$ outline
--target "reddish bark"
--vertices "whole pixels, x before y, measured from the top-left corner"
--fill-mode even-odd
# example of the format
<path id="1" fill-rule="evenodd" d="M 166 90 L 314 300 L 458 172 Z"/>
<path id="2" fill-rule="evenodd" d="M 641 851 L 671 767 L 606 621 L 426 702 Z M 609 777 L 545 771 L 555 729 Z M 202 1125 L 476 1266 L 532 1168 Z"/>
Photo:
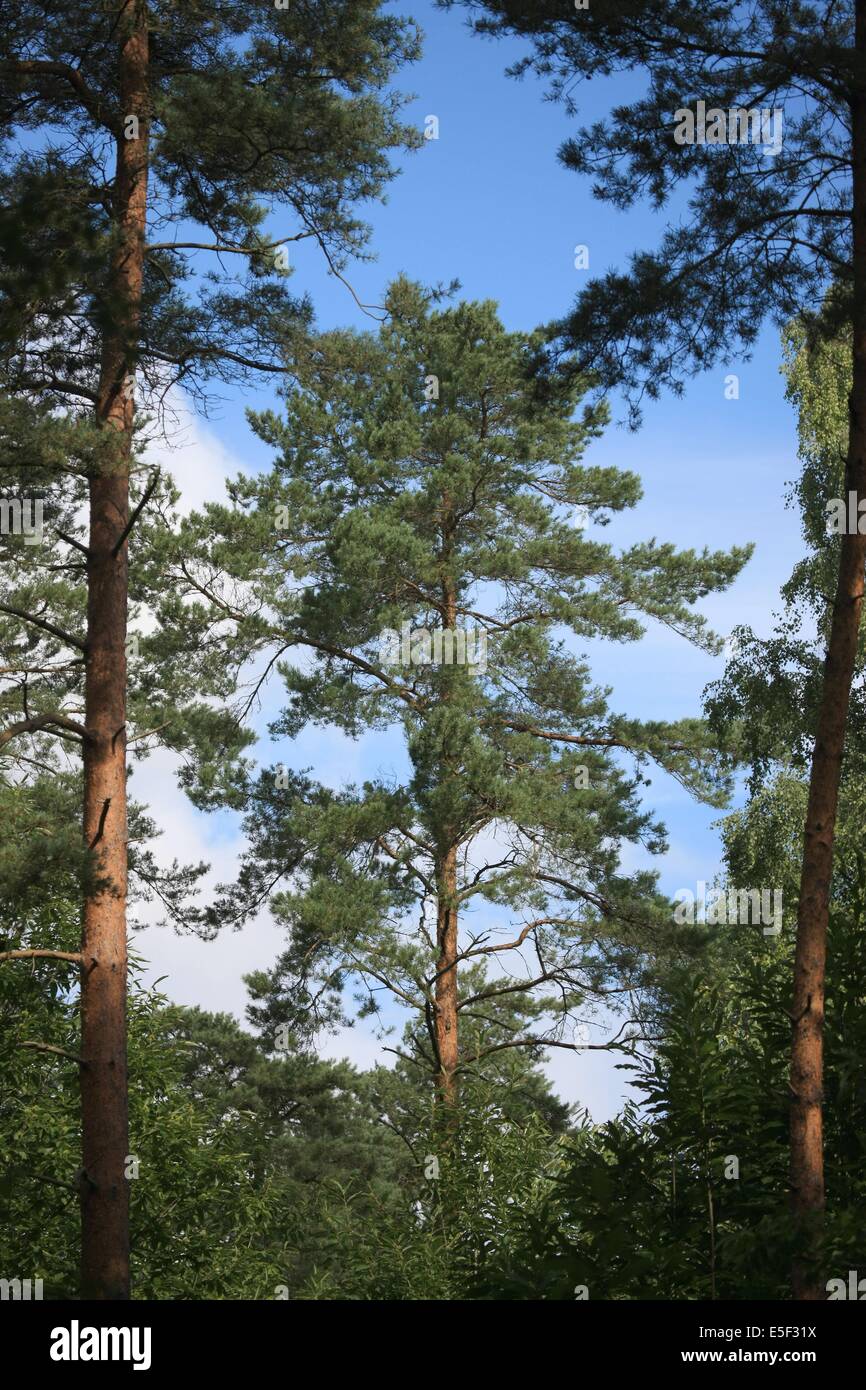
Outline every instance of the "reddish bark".
<path id="1" fill-rule="evenodd" d="M 127 384 L 134 369 L 143 280 L 148 161 L 148 10 L 143 0 L 126 0 L 118 23 L 120 115 L 138 117 L 138 132 L 132 126 L 118 132 L 114 212 L 116 237 L 107 286 L 109 321 L 104 333 L 97 410 L 100 423 L 118 436 L 111 457 L 90 480 L 90 514 L 86 672 L 83 830 L 95 877 L 84 904 L 82 946 L 82 1054 L 81 1083 L 83 1170 L 81 1179 L 83 1299 L 129 1299 L 129 1191 L 125 1170 L 129 1149 L 127 1079 L 127 957 L 126 648 L 128 564 L 124 532 L 129 516 L 129 485 L 134 405 Z"/>
<path id="2" fill-rule="evenodd" d="M 456 900 L 457 876 L 457 848 L 451 848 L 445 853 L 437 879 L 438 898 L 437 909 L 437 937 L 438 955 L 436 967 L 435 1003 L 435 1034 L 438 1069 L 436 1080 L 437 1094 L 446 1105 L 454 1105 L 457 1099 L 458 1035 L 458 992 L 457 969 L 458 941 L 458 916 Z"/>
<path id="3" fill-rule="evenodd" d="M 797 1299 L 816 1300 L 826 1297 L 818 1266 L 825 1199 L 823 1159 L 823 1030 L 826 947 L 836 819 L 846 727 L 860 626 L 866 557 L 866 536 L 856 534 L 843 537 L 810 779 L 799 903 L 792 1012 L 793 1032 L 791 1061 L 790 1172 L 791 1200 L 800 1252 L 793 1271 L 793 1292 Z M 856 491 L 858 499 L 866 497 L 866 100 L 859 96 L 852 104 L 853 224 L 854 276 L 853 313 L 853 371 L 849 405 L 849 435 L 844 492 Z M 856 48 L 866 53 L 866 0 L 856 0 Z"/>

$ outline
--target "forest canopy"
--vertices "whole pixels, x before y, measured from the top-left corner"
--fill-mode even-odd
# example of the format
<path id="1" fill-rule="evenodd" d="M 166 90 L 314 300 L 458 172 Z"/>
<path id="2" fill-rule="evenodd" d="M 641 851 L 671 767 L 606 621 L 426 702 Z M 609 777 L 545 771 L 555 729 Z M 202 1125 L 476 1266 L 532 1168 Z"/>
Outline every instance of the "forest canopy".
<path id="1" fill-rule="evenodd" d="M 20 0 L 0 20 L 0 1285 L 2 1301 L 128 1302 L 533 1301 L 636 1303 L 860 1301 L 866 1201 L 866 845 L 863 830 L 864 641 L 861 626 L 866 537 L 866 0 L 754 5 L 442 0 L 406 17 L 376 0 L 261 4 L 230 0 L 101 0 L 93 6 Z"/>

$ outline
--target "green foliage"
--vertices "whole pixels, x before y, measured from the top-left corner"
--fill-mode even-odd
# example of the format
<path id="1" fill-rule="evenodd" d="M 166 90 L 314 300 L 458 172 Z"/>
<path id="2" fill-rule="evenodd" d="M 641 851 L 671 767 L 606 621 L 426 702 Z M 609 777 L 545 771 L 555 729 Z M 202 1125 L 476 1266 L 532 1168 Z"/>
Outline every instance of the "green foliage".
<path id="1" fill-rule="evenodd" d="M 159 557 L 169 572 L 154 649 L 192 669 L 216 654 L 238 683 L 276 669 L 288 698 L 270 732 L 291 739 L 311 725 L 338 728 L 353 738 L 373 729 L 395 731 L 403 743 L 399 765 L 386 774 L 335 792 L 284 768 L 264 771 L 239 799 L 240 782 L 202 778 L 190 789 L 199 805 L 245 804 L 251 848 L 237 885 L 198 919 L 205 933 L 242 920 L 266 895 L 289 933 L 289 946 L 269 980 L 254 981 L 262 1026 L 332 1023 L 353 986 L 359 1011 L 376 1013 L 384 989 L 423 1022 L 408 1035 L 413 1057 L 434 1072 L 435 911 L 446 898 L 444 863 L 450 853 L 458 865 L 454 905 L 468 937 L 460 963 L 461 1012 L 488 1020 L 462 1054 L 462 1072 L 510 1047 L 573 1045 L 576 1008 L 602 994 L 611 975 L 638 975 L 649 927 L 662 934 L 669 915 L 649 872 L 622 874 L 618 860 L 624 842 L 661 850 L 664 831 L 638 803 L 645 765 L 653 759 L 698 795 L 719 804 L 728 793 L 730 766 L 699 720 L 643 723 L 613 713 L 575 644 L 590 638 L 635 642 L 648 621 L 661 621 L 708 650 L 718 646 L 694 604 L 734 580 L 749 551 L 695 553 L 649 541 L 620 552 L 585 532 L 577 506 L 603 526 L 640 497 L 636 477 L 584 461 L 584 451 L 603 425 L 604 411 L 580 407 L 584 385 L 567 373 L 539 396 L 530 368 L 542 336 L 505 332 L 491 303 L 437 307 L 419 287 L 401 279 L 390 288 L 379 333 L 324 333 L 298 368 L 297 389 L 287 395 L 284 420 L 269 412 L 252 417 L 255 430 L 279 452 L 271 473 L 233 482 L 229 502 L 184 520 Z M 406 625 L 422 634 L 468 632 L 477 659 L 449 662 L 413 646 L 408 662 L 391 649 Z M 532 961 L 508 981 L 490 972 L 510 943 L 532 952 Z M 523 992 L 519 1016 L 509 1017 L 502 999 Z"/>
<path id="2" fill-rule="evenodd" d="M 400 1142 L 380 1129 L 364 1080 L 348 1066 L 327 1063 L 292 1048 L 275 1059 L 229 1018 L 179 1009 L 136 983 L 136 966 L 129 1003 L 131 1233 L 136 1297 L 160 1299 L 268 1299 L 305 1278 L 304 1250 L 310 1239 L 322 1186 L 337 1181 L 368 1187 L 367 1210 L 390 1197 L 406 1164 Z M 5 1078 L 0 1111 L 0 1266 L 4 1274 L 43 1278 L 47 1297 L 72 1297 L 77 1289 L 79 1128 L 76 1058 L 78 1046 L 78 985 L 75 965 L 38 960 L 3 963 L 0 972 L 0 1057 Z M 76 949 L 77 911 L 56 897 L 0 942 L 0 949 Z"/>
<path id="3" fill-rule="evenodd" d="M 784 5 L 765 0 L 746 6 L 638 0 L 597 0 L 580 10 L 554 0 L 439 0 L 447 8 L 463 3 L 480 33 L 511 36 L 521 41 L 522 55 L 508 70 L 517 77 L 529 69 L 550 80 L 551 92 L 574 115 L 581 81 L 617 73 L 629 74 L 628 98 L 565 140 L 558 153 L 565 167 L 591 177 L 593 194 L 614 209 L 627 210 L 645 199 L 655 210 L 671 210 L 658 248 L 633 254 L 628 268 L 591 278 L 570 312 L 551 333 L 606 385 L 624 385 L 637 420 L 643 397 L 656 398 L 665 387 L 681 393 L 683 378 L 731 356 L 748 356 L 767 317 L 781 326 L 802 311 L 813 317 L 830 280 L 836 281 L 833 326 L 850 322 L 853 294 L 850 104 L 860 99 L 854 49 L 854 7 L 825 0 Z M 769 154 L 765 138 L 676 141 L 682 111 L 695 111 L 698 99 L 710 110 L 780 110 L 784 121 L 779 147 Z"/>
<path id="4" fill-rule="evenodd" d="M 303 238 L 316 239 L 335 268 L 363 251 L 369 230 L 357 216 L 357 205 L 381 197 L 393 174 L 390 153 L 420 145 L 422 134 L 399 121 L 403 99 L 388 87 L 395 68 L 419 56 L 416 26 L 381 10 L 377 0 L 349 0 L 284 8 L 220 0 L 206 4 L 151 0 L 146 9 L 149 40 L 147 120 L 150 155 L 147 281 L 139 341 L 129 344 L 130 369 L 138 369 L 140 390 L 156 405 L 172 380 L 196 391 L 208 377 L 244 377 L 263 367 L 280 373 L 310 322 L 311 304 L 288 289 L 292 270 L 275 261 L 275 250 Z M 12 394 L 34 393 L 74 409 L 93 399 L 103 332 L 122 309 L 106 297 L 106 264 L 115 243 L 112 203 L 114 141 L 130 138 L 117 82 L 117 44 L 130 15 L 110 2 L 85 11 L 74 3 L 21 3 L 0 22 L 0 125 L 5 137 L 0 156 L 0 284 L 4 291 L 2 383 Z"/>
<path id="5" fill-rule="evenodd" d="M 507 1119 L 489 1097 L 461 1109 L 459 1125 L 448 1137 L 430 1135 L 417 1151 L 423 1166 L 400 1204 L 377 1203 L 372 1211 L 359 1202 L 359 1193 L 339 1187 L 323 1188 L 322 1228 L 310 1276 L 299 1296 L 306 1299 L 449 1300 L 477 1297 L 490 1261 L 507 1261 L 520 1247 L 524 1228 L 541 1205 L 559 1164 L 559 1141 L 537 1115 L 519 1123 Z"/>
<path id="6" fill-rule="evenodd" d="M 451 305 L 403 279 L 391 286 L 378 333 L 312 333 L 312 307 L 273 252 L 299 239 L 315 239 L 334 270 L 366 251 L 359 205 L 385 193 L 394 149 L 419 146 L 389 80 L 419 50 L 414 27 L 367 0 L 277 8 L 231 0 L 149 0 L 151 180 L 143 314 L 126 359 L 139 396 L 133 502 L 148 498 L 131 543 L 133 756 L 157 738 L 185 759 L 181 780 L 197 806 L 243 812 L 250 844 L 238 881 L 204 910 L 188 906 L 203 866 L 158 871 L 150 846 L 157 827 L 137 806 L 130 816 L 133 895 L 160 897 L 172 918 L 209 935 L 269 902 L 288 939 L 274 969 L 249 976 L 251 1035 L 231 1017 L 176 1007 L 134 977 L 128 1006 L 134 1284 L 139 1298 L 353 1300 L 777 1299 L 786 1296 L 791 1250 L 786 1179 L 791 958 L 806 785 L 839 542 L 826 534 L 826 502 L 844 493 L 851 298 L 846 117 L 851 90 L 849 6 L 759 3 L 750 9 L 595 0 L 588 11 L 508 0 L 469 0 L 480 30 L 530 39 L 534 65 L 564 97 L 577 77 L 647 69 L 649 90 L 564 146 L 561 157 L 616 208 L 693 194 L 656 252 L 589 284 L 570 316 L 550 330 L 507 334 L 492 303 Z M 90 865 L 75 828 L 87 587 L 82 519 L 90 476 L 105 469 L 110 443 L 93 418 L 104 336 L 125 315 L 104 289 L 115 244 L 113 149 L 125 119 L 116 88 L 117 5 L 21 4 L 0 25 L 0 489 L 45 506 L 48 544 L 0 535 L 0 894 L 3 951 L 75 950 Z M 619 552 L 598 533 L 641 498 L 637 476 L 586 460 L 607 411 L 584 400 L 589 385 L 624 384 L 633 406 L 736 346 L 747 353 L 767 313 L 785 322 L 787 392 L 798 413 L 802 470 L 792 489 L 808 549 L 785 588 L 777 633 L 763 642 L 745 627 L 724 679 L 708 691 L 709 720 L 641 721 L 614 712 L 579 647 L 591 639 L 634 643 L 656 621 L 710 652 L 719 648 L 695 604 L 733 581 L 750 550 L 686 552 L 652 540 Z M 77 1289 L 79 981 L 72 961 L 0 961 L 0 1273 L 42 1279 L 51 1298 Z M 828 1203 L 821 1272 L 833 1278 L 862 1263 L 866 1193 L 866 858 L 861 747 L 863 651 L 859 652 L 830 906 L 824 1112 Z M 781 887 L 786 917 L 778 940 L 744 928 L 678 935 L 651 872 L 623 873 L 624 848 L 664 849 L 664 830 L 640 804 L 651 761 L 710 804 L 726 804 L 736 753 L 753 769 L 750 801 L 722 823 L 728 881 Z M 171 481 L 147 477 L 145 446 L 172 386 L 184 385 L 202 404 L 211 385 L 264 373 L 293 380 L 282 410 L 250 416 L 275 458 L 270 472 L 231 483 L 227 501 L 177 523 Z M 571 1118 L 539 1067 L 544 1046 L 580 1047 L 576 1028 L 616 988 L 626 988 L 641 1028 L 620 1049 L 639 1100 L 605 1126 Z M 306 773 L 253 769 L 251 713 L 271 671 L 286 690 L 271 735 L 288 740 L 313 727 L 398 736 L 397 766 L 360 784 L 327 788 Z M 671 115 L 693 93 L 722 108 L 806 100 L 772 162 L 759 146 L 674 147 Z M 459 912 L 460 1097 L 448 1113 L 433 1104 L 438 908 Z M 321 1028 L 369 1016 L 393 1040 L 391 996 L 406 1020 L 395 1066 L 362 1073 L 311 1050 Z M 482 634 L 483 662 L 432 664 L 413 640 L 408 663 L 383 638 L 404 629 Z"/>
<path id="7" fill-rule="evenodd" d="M 791 322 L 784 331 L 786 394 L 797 411 L 800 473 L 790 486 L 788 503 L 799 511 L 806 551 L 782 589 L 783 605 L 770 638 L 760 638 L 745 624 L 736 629 L 737 647 L 722 679 L 707 688 L 706 709 L 710 724 L 718 736 L 735 741 L 752 770 L 752 793 L 781 767 L 798 774 L 809 765 L 824 676 L 824 660 L 832 612 L 842 536 L 828 531 L 828 504 L 835 498 L 848 502 L 845 480 L 851 362 L 850 333 L 829 331 L 838 290 L 825 300 L 825 319 L 820 334 L 803 316 Z M 866 720 L 864 701 L 864 638 L 861 630 L 848 718 L 849 735 L 843 775 L 842 805 L 859 800 L 861 742 Z"/>
<path id="8" fill-rule="evenodd" d="M 226 1016 L 168 1007 L 156 994 L 134 990 L 130 1003 L 131 1146 L 140 1168 L 131 1185 L 137 1296 L 157 1298 L 272 1298 L 394 1300 L 746 1299 L 785 1298 L 788 1268 L 786 1079 L 791 942 L 740 927 L 708 940 L 701 969 L 672 971 L 655 993 L 653 1049 L 627 1062 L 643 1100 L 606 1125 L 568 1125 L 525 1071 L 511 1085 L 466 1081 L 458 1123 L 445 1129 L 434 1118 L 417 1069 L 405 1065 L 364 1074 L 314 1058 L 291 1039 L 277 1055 Z M 77 1030 L 75 968 L 38 961 L 4 966 L 0 974 L 0 1050 L 6 1083 L 1 1105 L 0 1268 L 45 1280 L 47 1296 L 66 1296 L 75 1287 L 77 1134 L 75 1066 L 61 1056 L 24 1049 L 20 1043 L 34 1040 L 75 1053 Z M 827 1278 L 856 1267 L 863 1237 L 865 1085 L 866 875 L 856 896 L 833 912 L 829 947 L 826 1133 L 829 1213 L 824 1255 Z M 58 941 L 72 945 L 76 914 L 57 902 L 2 948 Z M 769 843 L 763 805 L 747 826 L 743 812 L 726 829 L 731 863 Z"/>
<path id="9" fill-rule="evenodd" d="M 99 399 L 106 333 L 122 329 L 124 382 L 136 407 L 131 506 L 148 503 L 131 534 L 127 728 L 132 758 L 145 756 L 157 741 L 180 755 L 199 754 L 199 780 L 220 784 L 222 767 L 237 763 L 247 740 L 230 714 L 213 707 L 231 696 L 224 669 L 201 652 L 194 679 L 148 643 L 149 613 L 163 586 L 158 547 L 176 492 L 146 460 L 146 444 L 159 434 L 178 389 L 202 405 L 210 383 L 289 373 L 310 329 L 313 307 L 275 255 L 293 241 L 314 239 L 332 269 L 365 252 L 369 228 L 358 218 L 359 205 L 381 198 L 393 175 L 392 152 L 419 146 L 423 135 L 400 120 L 404 99 L 389 87 L 396 67 L 419 56 L 417 27 L 367 0 L 279 8 L 230 0 L 150 0 L 147 5 L 24 2 L 0 18 L 0 498 L 43 507 L 43 532 L 38 545 L 19 534 L 0 534 L 0 757 L 11 781 L 27 785 L 49 771 L 60 776 L 62 800 L 81 751 L 88 592 L 87 481 L 113 463 L 113 431 L 102 428 Z M 149 140 L 144 294 L 132 342 L 126 309 L 107 288 L 118 238 L 117 150 L 128 139 Z M 84 878 L 87 866 L 63 819 L 47 828 L 49 797 L 38 791 L 42 827 L 19 861 L 0 864 L 0 894 L 15 897 L 45 836 L 51 859 Z M 118 51 L 134 14 L 148 27 L 147 94 L 138 129 L 131 129 L 118 84 Z M 159 892 L 172 918 L 198 876 L 194 868 L 176 868 L 172 884 L 142 852 L 133 864 L 139 892 Z"/>
<path id="10" fill-rule="evenodd" d="M 626 1063 L 643 1101 L 605 1126 L 586 1126 L 566 1140 L 555 1182 L 509 1260 L 492 1261 L 485 1290 L 486 1297 L 572 1299 L 578 1285 L 586 1285 L 592 1299 L 779 1299 L 787 1297 L 792 1246 L 788 1207 L 788 1065 L 793 944 L 790 931 L 766 940 L 756 929 L 739 927 L 708 933 L 700 962 L 666 972 L 654 995 L 651 1050 Z M 839 1276 L 862 1260 L 866 1118 L 866 1044 L 864 923 L 866 903 L 861 851 L 838 875 L 828 943 L 825 1104 L 825 1150 L 828 1196 L 822 1279 Z M 802 804 L 805 788 L 782 782 L 723 823 L 730 882 L 787 882 L 796 873 L 802 821 L 790 809 Z"/>

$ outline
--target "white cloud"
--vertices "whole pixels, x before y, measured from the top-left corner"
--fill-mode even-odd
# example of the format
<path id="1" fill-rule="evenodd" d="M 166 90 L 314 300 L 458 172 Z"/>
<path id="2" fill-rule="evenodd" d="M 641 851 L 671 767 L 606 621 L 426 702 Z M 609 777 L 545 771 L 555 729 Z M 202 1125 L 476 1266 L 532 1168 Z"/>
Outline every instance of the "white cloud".
<path id="1" fill-rule="evenodd" d="M 146 458 L 150 464 L 159 464 L 164 471 L 171 475 L 181 494 L 180 510 L 184 515 L 200 507 L 206 501 L 223 500 L 225 480 L 242 471 L 242 463 L 222 442 L 212 428 L 197 415 L 181 392 L 174 390 L 169 394 L 168 404 L 169 416 L 167 441 L 155 441 L 148 447 Z"/>

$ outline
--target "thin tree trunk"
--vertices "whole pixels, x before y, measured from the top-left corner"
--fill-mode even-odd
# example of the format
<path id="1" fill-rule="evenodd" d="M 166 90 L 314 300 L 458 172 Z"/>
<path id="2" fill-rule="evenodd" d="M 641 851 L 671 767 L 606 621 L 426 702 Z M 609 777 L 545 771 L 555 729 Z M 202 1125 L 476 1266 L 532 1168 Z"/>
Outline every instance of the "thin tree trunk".
<path id="1" fill-rule="evenodd" d="M 104 427 L 117 433 L 113 456 L 90 481 L 90 513 L 85 718 L 88 734 L 84 757 L 84 837 L 93 854 L 94 881 L 84 902 L 81 1001 L 83 1066 L 81 1070 L 83 1172 L 81 1180 L 82 1236 L 82 1298 L 116 1301 L 129 1298 L 129 1197 L 126 1165 L 129 1152 L 126 1037 L 127 971 L 126 638 L 128 583 L 127 544 L 122 539 L 129 515 L 129 486 L 134 404 L 129 390 L 141 306 L 147 198 L 148 30 L 145 0 L 126 0 L 118 23 L 120 118 L 138 117 L 138 131 L 131 123 L 118 137 L 114 214 L 117 243 L 112 255 L 108 286 L 108 321 L 104 333 L 97 414 Z"/>
<path id="2" fill-rule="evenodd" d="M 826 946 L 835 830 L 845 733 L 860 625 L 866 556 L 866 535 L 845 535 L 842 539 L 839 569 L 811 771 L 800 888 L 792 1012 L 793 1033 L 791 1063 L 790 1170 L 791 1200 L 799 1251 L 792 1274 L 794 1298 L 809 1300 L 824 1299 L 818 1263 L 825 1202 L 822 1128 L 823 1080 L 823 1034 Z M 845 489 L 866 498 L 866 104 L 859 96 L 852 105 L 853 153 L 853 241 L 854 265 L 853 328 L 853 373 L 849 404 L 849 437 Z M 866 53 L 866 0 L 856 0 L 856 49 Z"/>
<path id="3" fill-rule="evenodd" d="M 435 1042 L 439 1069 L 436 1079 L 437 1094 L 446 1105 L 453 1106 L 457 1099 L 458 1033 L 458 989 L 457 984 L 458 916 L 456 901 L 457 873 L 457 849 L 453 846 L 445 853 L 437 878 L 438 893 L 437 916 L 437 939 L 438 953 L 435 992 Z"/>
<path id="4" fill-rule="evenodd" d="M 436 1055 L 439 1069 L 436 1079 L 436 1096 L 452 1111 L 457 1101 L 458 1033 L 458 991 L 457 968 L 458 939 L 457 876 L 457 847 L 449 828 L 446 832 L 444 852 L 436 866 L 437 903 L 437 955 L 434 1022 Z M 456 589 L 450 569 L 454 538 L 454 524 L 452 502 L 447 493 L 443 498 L 443 532 L 442 559 L 444 566 L 442 586 L 442 618 L 445 629 L 455 631 L 457 622 L 457 600 Z M 451 695 L 446 682 L 442 695 L 443 702 L 447 703 Z"/>
<path id="5" fill-rule="evenodd" d="M 709 1178 L 706 1185 L 708 1210 L 709 1252 L 710 1296 L 711 1300 L 716 1301 L 716 1227 L 713 1188 Z"/>

